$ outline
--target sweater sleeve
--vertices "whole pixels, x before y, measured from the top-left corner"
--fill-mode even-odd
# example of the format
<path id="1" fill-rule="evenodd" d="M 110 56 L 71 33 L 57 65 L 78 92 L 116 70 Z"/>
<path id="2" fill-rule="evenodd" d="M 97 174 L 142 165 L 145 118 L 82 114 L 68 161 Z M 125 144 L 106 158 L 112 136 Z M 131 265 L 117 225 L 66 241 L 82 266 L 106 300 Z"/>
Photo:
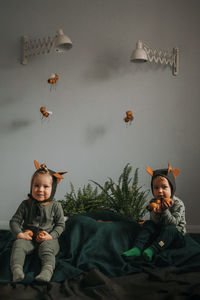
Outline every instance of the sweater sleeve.
<path id="1" fill-rule="evenodd" d="M 23 231 L 22 226 L 24 219 L 26 211 L 25 202 L 24 200 L 20 205 L 15 213 L 12 217 L 9 224 L 10 226 L 11 231 L 14 236 L 17 237 L 17 235 Z"/>
<path id="2" fill-rule="evenodd" d="M 52 231 L 50 233 L 53 238 L 58 238 L 61 234 L 63 231 L 65 226 L 64 215 L 62 207 L 60 203 L 59 202 L 55 202 L 54 207 L 55 214 L 54 217 L 55 226 L 54 226 Z"/>
<path id="3" fill-rule="evenodd" d="M 182 221 L 185 214 L 185 207 L 182 201 L 174 199 L 174 203 L 170 211 L 170 208 L 166 209 L 162 214 L 162 215 L 165 225 L 173 225 L 178 226 Z"/>
<path id="4" fill-rule="evenodd" d="M 184 204 L 181 199 L 177 198 L 179 197 L 175 197 L 173 198 L 174 202 L 172 206 L 165 210 L 161 213 L 154 213 L 152 210 L 150 213 L 150 218 L 154 223 L 167 226 L 168 225 L 172 225 L 176 226 L 177 230 L 184 234 L 186 233 L 186 227 L 185 212 L 185 208 Z"/>

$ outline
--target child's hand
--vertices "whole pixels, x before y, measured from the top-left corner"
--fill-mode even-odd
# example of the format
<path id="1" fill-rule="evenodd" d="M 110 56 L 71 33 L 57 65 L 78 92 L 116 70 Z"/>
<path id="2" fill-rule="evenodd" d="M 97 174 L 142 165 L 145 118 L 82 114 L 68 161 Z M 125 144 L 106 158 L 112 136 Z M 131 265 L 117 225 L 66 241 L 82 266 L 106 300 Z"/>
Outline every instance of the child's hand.
<path id="1" fill-rule="evenodd" d="M 161 201 L 159 199 L 155 199 L 157 200 L 151 202 L 148 206 L 148 208 L 149 210 L 154 212 L 155 213 L 161 213 L 162 211 L 161 205 Z"/>
<path id="2" fill-rule="evenodd" d="M 23 231 L 28 233 L 30 237 L 33 237 L 34 234 L 33 233 L 30 229 L 25 229 L 27 230 Z"/>
<path id="3" fill-rule="evenodd" d="M 44 241 L 53 239 L 53 238 L 49 233 L 45 231 L 42 231 L 38 233 L 36 237 L 36 241 L 39 243 L 43 242 Z"/>
<path id="4" fill-rule="evenodd" d="M 17 239 L 32 240 L 32 238 L 29 234 L 28 232 L 22 232 L 17 235 Z"/>
<path id="5" fill-rule="evenodd" d="M 162 210 L 166 210 L 167 209 L 171 206 L 173 205 L 173 200 L 170 198 L 164 198 L 162 201 Z"/>
<path id="6" fill-rule="evenodd" d="M 155 213 L 160 213 L 158 214 L 162 213 L 162 209 L 160 205 L 158 205 L 158 206 L 153 208 L 152 211 Z"/>

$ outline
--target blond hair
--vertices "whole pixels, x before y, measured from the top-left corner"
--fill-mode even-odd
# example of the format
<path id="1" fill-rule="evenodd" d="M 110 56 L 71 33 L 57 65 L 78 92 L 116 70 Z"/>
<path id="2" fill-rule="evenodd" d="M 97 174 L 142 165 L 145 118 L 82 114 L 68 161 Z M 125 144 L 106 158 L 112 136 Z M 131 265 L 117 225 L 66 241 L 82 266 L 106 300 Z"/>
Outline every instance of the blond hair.
<path id="1" fill-rule="evenodd" d="M 157 176 L 153 179 L 153 183 L 155 179 L 161 179 L 159 180 L 164 181 L 166 179 L 167 181 L 167 178 L 163 176 L 159 175 Z"/>

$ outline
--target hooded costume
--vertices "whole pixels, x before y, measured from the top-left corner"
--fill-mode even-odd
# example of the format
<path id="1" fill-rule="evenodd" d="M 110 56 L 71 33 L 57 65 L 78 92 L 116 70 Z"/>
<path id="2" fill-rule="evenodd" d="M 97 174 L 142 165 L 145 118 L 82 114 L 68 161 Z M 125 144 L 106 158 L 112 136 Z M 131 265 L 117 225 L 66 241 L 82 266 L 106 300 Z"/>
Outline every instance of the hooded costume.
<path id="1" fill-rule="evenodd" d="M 45 164 L 39 165 L 37 161 L 33 161 L 37 169 L 32 178 L 33 181 L 35 173 L 39 173 L 43 174 L 47 173 L 52 176 L 52 191 L 50 197 L 44 201 L 37 201 L 33 196 L 30 190 L 29 199 L 22 201 L 16 212 L 10 220 L 10 228 L 14 236 L 17 238 L 18 234 L 23 232 L 28 229 L 32 231 L 34 235 L 32 240 L 16 239 L 13 245 L 10 263 L 13 274 L 13 281 L 20 281 L 24 278 L 23 267 L 26 255 L 32 253 L 35 248 L 37 248 L 40 259 L 41 259 L 42 269 L 41 273 L 36 278 L 37 280 L 44 281 L 50 281 L 55 265 L 55 256 L 59 250 L 59 245 L 58 238 L 63 231 L 65 225 L 63 212 L 61 204 L 58 202 L 53 200 L 56 190 L 58 182 L 64 177 L 61 175 L 67 172 L 62 172 L 58 173 L 48 169 Z M 37 239 L 37 234 L 45 230 L 53 238 L 38 242 Z M 31 189 L 32 191 L 32 183 L 31 184 Z"/>
<path id="2" fill-rule="evenodd" d="M 175 179 L 178 175 L 180 172 L 177 168 L 173 169 L 172 168 L 168 161 L 168 168 L 164 169 L 160 169 L 154 170 L 152 168 L 148 167 L 146 167 L 146 171 L 152 176 L 151 183 L 151 188 L 153 193 L 153 181 L 157 176 L 161 176 L 167 179 L 170 185 L 171 189 L 171 196 L 172 198 L 175 194 L 176 188 L 176 184 Z"/>
<path id="3" fill-rule="evenodd" d="M 32 200 L 37 201 L 32 195 L 32 185 L 33 179 L 35 174 L 44 172 L 48 174 L 52 177 L 52 189 L 51 194 L 49 198 L 43 201 L 40 201 L 40 203 L 48 202 L 52 201 L 56 192 L 57 186 L 57 185 L 60 181 L 60 180 L 64 178 L 62 175 L 68 172 L 66 171 L 60 172 L 56 172 L 51 170 L 47 168 L 46 164 L 43 164 L 39 165 L 39 163 L 35 160 L 34 159 L 34 164 L 36 169 L 35 173 L 33 175 L 31 183 L 30 192 L 28 195 L 28 197 Z"/>
<path id="4" fill-rule="evenodd" d="M 150 261 L 154 257 L 152 256 L 159 252 L 169 248 L 178 248 L 184 246 L 184 237 L 183 237 L 186 232 L 185 209 L 184 202 L 183 204 L 182 200 L 175 196 L 176 185 L 175 180 L 176 176 L 181 172 L 177 169 L 172 169 L 171 165 L 168 162 L 168 169 L 160 169 L 154 170 L 150 167 L 146 167 L 146 171 L 152 176 L 151 181 L 151 188 L 153 194 L 153 181 L 157 176 L 161 176 L 167 179 L 170 185 L 171 189 L 171 197 L 173 201 L 170 207 L 159 212 L 150 211 L 150 220 L 145 221 L 141 231 L 135 239 L 134 246 L 133 248 L 123 253 L 126 256 L 138 256 L 143 255 L 144 259 Z M 149 202 L 155 201 L 154 199 Z"/>

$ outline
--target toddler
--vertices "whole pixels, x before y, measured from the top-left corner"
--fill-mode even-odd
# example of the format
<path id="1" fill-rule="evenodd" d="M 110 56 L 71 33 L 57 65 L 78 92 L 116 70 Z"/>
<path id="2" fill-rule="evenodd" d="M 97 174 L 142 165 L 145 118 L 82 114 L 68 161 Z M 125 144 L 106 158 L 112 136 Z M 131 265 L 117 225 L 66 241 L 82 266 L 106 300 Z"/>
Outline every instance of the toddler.
<path id="1" fill-rule="evenodd" d="M 153 170 L 149 167 L 146 168 L 147 172 L 152 176 L 151 183 L 151 187 L 154 198 L 150 202 L 148 209 L 150 212 L 150 220 L 144 222 L 144 224 L 141 230 L 135 240 L 133 248 L 123 253 L 124 256 L 129 256 L 138 257 L 142 255 L 146 261 L 151 261 L 156 254 L 165 249 L 182 247 L 184 244 L 184 236 L 186 232 L 185 207 L 181 199 L 175 196 L 176 185 L 175 180 L 180 171 L 177 169 L 172 169 L 168 162 L 168 169 L 163 169 Z"/>
<path id="2" fill-rule="evenodd" d="M 37 170 L 35 172 L 32 177 L 30 193 L 27 200 L 22 201 L 16 212 L 10 220 L 10 227 L 11 231 L 16 238 L 13 245 L 12 250 L 10 264 L 14 282 L 23 280 L 24 276 L 23 267 L 26 255 L 31 253 L 36 247 L 42 266 L 41 271 L 35 278 L 37 281 L 50 282 L 55 266 L 55 256 L 59 250 L 59 245 L 58 238 L 64 230 L 64 217 L 62 207 L 60 203 L 54 200 L 54 196 L 56 191 L 57 185 L 66 172 L 55 172 L 47 168 L 45 164 L 39 165 L 38 161 L 33 161 Z"/>

